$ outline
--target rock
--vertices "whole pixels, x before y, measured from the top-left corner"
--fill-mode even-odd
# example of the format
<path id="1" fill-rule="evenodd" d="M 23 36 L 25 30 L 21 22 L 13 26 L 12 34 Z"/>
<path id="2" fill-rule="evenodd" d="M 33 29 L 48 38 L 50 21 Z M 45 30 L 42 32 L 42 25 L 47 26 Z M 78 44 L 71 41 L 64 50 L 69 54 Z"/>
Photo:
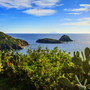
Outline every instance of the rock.
<path id="1" fill-rule="evenodd" d="M 63 43 L 59 40 L 47 38 L 43 38 L 45 39 L 39 39 L 35 42 L 42 43 L 55 43 L 53 44 L 58 43 Z"/>
<path id="2" fill-rule="evenodd" d="M 17 50 L 25 48 L 23 47 L 29 45 L 25 40 L 17 39 L 14 38 L 10 36 L 5 34 L 2 32 L 0 32 L 0 50 L 4 50 L 5 48 L 9 50 L 11 49 L 12 50 Z"/>
<path id="3" fill-rule="evenodd" d="M 74 41 L 72 40 L 71 40 L 69 36 L 65 35 L 62 35 L 64 36 L 60 36 L 62 37 L 58 40 L 68 42 L 70 41 Z"/>

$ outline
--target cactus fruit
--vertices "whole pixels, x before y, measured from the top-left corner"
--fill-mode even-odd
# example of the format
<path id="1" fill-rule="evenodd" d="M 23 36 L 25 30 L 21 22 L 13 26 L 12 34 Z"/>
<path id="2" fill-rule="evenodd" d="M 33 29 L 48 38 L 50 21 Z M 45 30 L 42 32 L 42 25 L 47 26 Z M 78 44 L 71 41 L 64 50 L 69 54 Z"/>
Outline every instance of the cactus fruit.
<path id="1" fill-rule="evenodd" d="M 74 64 L 77 65 L 81 65 L 82 63 L 82 62 L 81 58 L 77 57 L 74 57 L 71 59 Z"/>

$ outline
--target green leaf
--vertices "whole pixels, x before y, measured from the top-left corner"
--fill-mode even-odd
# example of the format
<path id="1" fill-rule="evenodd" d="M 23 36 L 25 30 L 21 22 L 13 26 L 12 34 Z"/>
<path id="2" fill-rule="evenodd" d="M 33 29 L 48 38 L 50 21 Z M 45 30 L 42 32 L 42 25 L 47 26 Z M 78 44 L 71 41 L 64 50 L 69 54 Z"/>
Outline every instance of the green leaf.
<path id="1" fill-rule="evenodd" d="M 86 60 L 88 60 L 90 52 L 89 48 L 87 46 L 85 49 L 85 54 Z"/>
<path id="2" fill-rule="evenodd" d="M 68 87 L 72 89 L 73 87 L 69 79 L 65 77 L 62 77 L 59 79 L 60 81 L 61 82 Z"/>
<path id="3" fill-rule="evenodd" d="M 84 72 L 85 70 L 85 72 L 87 75 L 90 69 L 90 66 L 87 61 L 83 61 L 83 67 L 82 65 Z"/>
<path id="4" fill-rule="evenodd" d="M 89 84 L 85 86 L 88 87 L 86 88 L 90 89 L 90 84 Z"/>
<path id="5" fill-rule="evenodd" d="M 76 57 L 79 57 L 80 53 L 79 55 L 79 51 L 76 52 Z"/>
<path id="6" fill-rule="evenodd" d="M 71 60 L 75 65 L 81 65 L 82 63 L 82 62 L 81 58 L 77 57 L 72 57 Z"/>
<path id="7" fill-rule="evenodd" d="M 67 68 L 69 68 L 69 65 L 65 62 L 64 61 L 64 66 Z"/>
<path id="8" fill-rule="evenodd" d="M 84 85 L 85 87 L 87 83 L 87 79 L 85 79 Z"/>
<path id="9" fill-rule="evenodd" d="M 74 87 L 74 90 L 87 90 L 86 86 L 78 84 L 77 83 Z"/>
<path id="10" fill-rule="evenodd" d="M 84 61 L 84 55 L 82 51 L 81 50 L 81 54 Z"/>
<path id="11" fill-rule="evenodd" d="M 82 85 L 77 76 L 76 74 L 75 77 L 79 84 Z"/>

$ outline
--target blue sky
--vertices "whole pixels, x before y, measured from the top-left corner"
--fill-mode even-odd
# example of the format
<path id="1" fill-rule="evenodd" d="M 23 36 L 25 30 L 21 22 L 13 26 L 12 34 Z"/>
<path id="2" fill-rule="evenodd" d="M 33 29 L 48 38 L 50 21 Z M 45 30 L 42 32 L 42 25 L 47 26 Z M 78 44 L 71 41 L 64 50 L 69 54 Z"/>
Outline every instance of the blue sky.
<path id="1" fill-rule="evenodd" d="M 49 33 L 53 32 L 62 33 L 90 33 L 90 0 L 0 0 L 0 31 L 7 33 Z"/>

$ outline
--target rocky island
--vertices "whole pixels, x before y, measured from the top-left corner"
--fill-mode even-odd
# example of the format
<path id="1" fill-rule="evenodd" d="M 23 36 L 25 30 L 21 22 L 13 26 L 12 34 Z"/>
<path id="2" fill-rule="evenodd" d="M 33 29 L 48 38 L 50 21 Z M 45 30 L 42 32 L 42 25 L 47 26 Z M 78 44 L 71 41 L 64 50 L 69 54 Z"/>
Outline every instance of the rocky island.
<path id="1" fill-rule="evenodd" d="M 57 44 L 55 43 L 60 43 L 72 41 L 74 40 L 70 39 L 70 37 L 66 35 L 65 35 L 61 36 L 61 38 L 59 40 L 48 38 L 39 39 L 35 42 L 40 43 L 52 43 Z"/>
<path id="2" fill-rule="evenodd" d="M 60 36 L 62 37 L 58 40 L 66 42 L 72 41 L 74 40 L 70 39 L 71 38 L 67 35 L 62 35 L 64 36 Z"/>
<path id="3" fill-rule="evenodd" d="M 42 43 L 63 43 L 59 40 L 47 38 L 43 38 L 45 39 L 39 39 L 35 42 Z"/>
<path id="4" fill-rule="evenodd" d="M 10 36 L 5 34 L 6 33 L 0 32 L 0 50 L 4 50 L 5 48 L 9 50 L 11 49 L 12 50 L 17 50 L 25 48 L 23 47 L 29 45 L 25 40 L 17 39 L 14 38 Z"/>

